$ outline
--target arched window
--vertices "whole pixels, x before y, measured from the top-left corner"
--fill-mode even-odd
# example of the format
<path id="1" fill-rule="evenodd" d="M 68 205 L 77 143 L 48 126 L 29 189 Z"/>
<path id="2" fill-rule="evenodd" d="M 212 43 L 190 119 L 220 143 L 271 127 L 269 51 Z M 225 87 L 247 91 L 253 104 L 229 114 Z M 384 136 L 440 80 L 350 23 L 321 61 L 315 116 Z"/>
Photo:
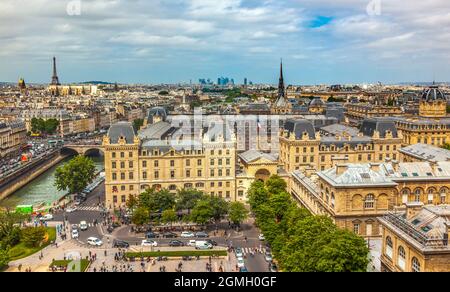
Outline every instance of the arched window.
<path id="1" fill-rule="evenodd" d="M 408 201 L 408 196 L 410 192 L 408 188 L 407 190 L 406 188 L 402 190 L 402 203 L 407 203 Z"/>
<path id="2" fill-rule="evenodd" d="M 372 209 L 374 208 L 374 204 L 375 198 L 373 194 L 368 194 L 365 199 L 364 206 L 365 209 Z"/>
<path id="3" fill-rule="evenodd" d="M 386 254 L 388 257 L 392 259 L 393 249 L 393 245 L 392 238 L 389 236 L 387 236 L 386 239 L 386 249 L 385 247 Z"/>
<path id="4" fill-rule="evenodd" d="M 429 188 L 428 191 L 428 204 L 432 204 L 433 202 L 435 190 L 434 188 Z"/>
<path id="5" fill-rule="evenodd" d="M 441 204 L 445 204 L 446 202 L 448 189 L 445 187 L 444 187 L 440 189 L 440 202 Z"/>
<path id="6" fill-rule="evenodd" d="M 405 269 L 406 254 L 405 250 L 401 245 L 398 249 L 398 259 L 397 263 L 399 267 L 403 270 Z"/>
<path id="7" fill-rule="evenodd" d="M 412 272 L 420 272 L 420 264 L 419 260 L 415 257 L 413 257 L 412 260 Z"/>
<path id="8" fill-rule="evenodd" d="M 177 188 L 177 186 L 175 185 L 170 185 L 169 188 L 170 191 L 175 191 Z"/>
<path id="9" fill-rule="evenodd" d="M 421 200 L 421 193 L 422 193 L 420 188 L 417 188 L 414 193 L 414 201 L 416 202 L 420 202 Z"/>

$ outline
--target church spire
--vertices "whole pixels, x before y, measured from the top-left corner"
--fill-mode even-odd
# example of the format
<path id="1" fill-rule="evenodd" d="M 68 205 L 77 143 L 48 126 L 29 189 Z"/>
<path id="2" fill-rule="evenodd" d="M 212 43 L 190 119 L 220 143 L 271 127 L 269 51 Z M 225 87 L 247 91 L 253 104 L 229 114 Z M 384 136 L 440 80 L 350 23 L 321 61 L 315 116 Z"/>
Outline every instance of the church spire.
<path id="1" fill-rule="evenodd" d="M 281 58 L 280 69 L 280 74 L 278 90 L 278 95 L 279 99 L 281 97 L 285 98 L 286 96 L 285 92 L 285 88 L 283 72 L 283 65 L 282 60 Z"/>
<path id="2" fill-rule="evenodd" d="M 56 59 L 57 58 L 53 57 L 53 73 L 52 80 L 51 84 L 54 85 L 60 85 L 58 75 L 57 77 L 56 63 Z"/>

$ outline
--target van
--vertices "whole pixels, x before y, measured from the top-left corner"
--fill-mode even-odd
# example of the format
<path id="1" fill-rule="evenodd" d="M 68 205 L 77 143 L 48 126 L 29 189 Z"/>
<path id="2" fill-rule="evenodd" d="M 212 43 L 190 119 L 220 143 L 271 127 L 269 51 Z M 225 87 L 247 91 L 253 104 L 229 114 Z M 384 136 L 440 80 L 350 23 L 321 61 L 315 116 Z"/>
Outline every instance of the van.
<path id="1" fill-rule="evenodd" d="M 81 221 L 79 225 L 80 229 L 80 230 L 84 231 L 88 229 L 88 225 L 87 225 L 86 221 Z"/>
<path id="2" fill-rule="evenodd" d="M 196 241 L 195 246 L 196 249 L 200 249 L 203 250 L 208 249 L 212 249 L 213 246 L 209 243 L 205 241 Z"/>

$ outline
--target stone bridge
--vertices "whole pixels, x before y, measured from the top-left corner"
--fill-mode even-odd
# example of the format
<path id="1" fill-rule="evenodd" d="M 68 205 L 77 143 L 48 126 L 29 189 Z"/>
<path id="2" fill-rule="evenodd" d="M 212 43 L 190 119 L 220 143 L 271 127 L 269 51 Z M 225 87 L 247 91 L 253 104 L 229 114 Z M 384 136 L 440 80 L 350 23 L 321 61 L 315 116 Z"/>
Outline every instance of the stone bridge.
<path id="1" fill-rule="evenodd" d="M 61 153 L 63 154 L 65 153 L 70 154 L 75 152 L 79 155 L 103 155 L 103 146 L 98 144 L 65 144 L 61 149 Z"/>

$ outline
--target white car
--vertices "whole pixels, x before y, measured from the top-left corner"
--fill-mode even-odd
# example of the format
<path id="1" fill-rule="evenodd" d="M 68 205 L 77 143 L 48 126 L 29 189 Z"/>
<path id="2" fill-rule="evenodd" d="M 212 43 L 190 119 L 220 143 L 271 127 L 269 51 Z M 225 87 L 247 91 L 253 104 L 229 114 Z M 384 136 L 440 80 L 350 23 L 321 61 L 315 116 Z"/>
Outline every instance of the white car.
<path id="1" fill-rule="evenodd" d="M 87 243 L 92 246 L 99 246 L 103 245 L 103 242 L 99 239 L 95 237 L 91 237 L 87 239 Z"/>
<path id="2" fill-rule="evenodd" d="M 75 207 L 70 207 L 72 208 L 67 208 L 66 211 L 66 213 L 72 213 L 76 211 L 78 209 Z"/>
<path id="3" fill-rule="evenodd" d="M 193 232 L 189 232 L 185 231 L 181 233 L 181 237 L 184 238 L 190 238 L 195 237 L 195 234 Z"/>
<path id="4" fill-rule="evenodd" d="M 142 240 L 141 245 L 142 246 L 148 246 L 157 247 L 158 245 L 159 244 L 155 241 L 151 240 L 146 239 L 148 240 Z"/>
<path id="5" fill-rule="evenodd" d="M 196 246 L 196 240 L 190 240 L 187 245 L 190 246 Z"/>
<path id="6" fill-rule="evenodd" d="M 240 258 L 237 258 L 237 263 L 239 268 L 245 267 L 245 263 L 243 258 L 242 257 L 238 257 Z"/>
<path id="7" fill-rule="evenodd" d="M 87 222 L 85 221 L 81 221 L 79 225 L 80 230 L 83 231 L 87 230 L 88 228 Z"/>
<path id="8" fill-rule="evenodd" d="M 260 234 L 258 238 L 259 238 L 260 241 L 264 241 L 265 240 L 265 236 L 262 234 Z"/>
<path id="9" fill-rule="evenodd" d="M 72 238 L 74 239 L 78 239 L 79 238 L 79 234 L 78 230 L 74 229 L 73 231 L 72 229 Z"/>
<path id="10" fill-rule="evenodd" d="M 42 221 L 48 221 L 53 220 L 53 215 L 49 214 L 47 214 L 43 216 L 39 219 Z"/>

